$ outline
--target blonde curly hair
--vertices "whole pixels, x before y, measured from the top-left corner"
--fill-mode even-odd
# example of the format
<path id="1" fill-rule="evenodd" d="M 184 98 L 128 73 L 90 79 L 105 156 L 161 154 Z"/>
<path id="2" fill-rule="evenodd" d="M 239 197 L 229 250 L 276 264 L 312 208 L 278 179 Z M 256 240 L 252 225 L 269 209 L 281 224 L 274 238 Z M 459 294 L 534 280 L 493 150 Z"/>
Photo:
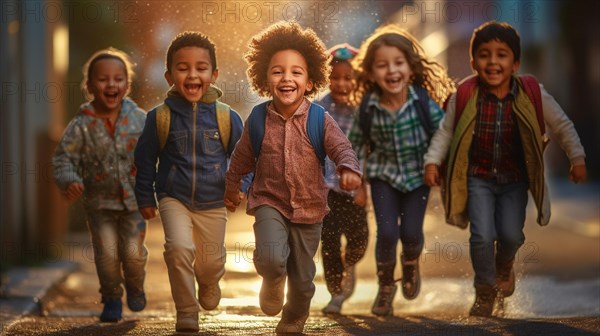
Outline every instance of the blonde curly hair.
<path id="1" fill-rule="evenodd" d="M 310 28 L 304 29 L 296 22 L 279 22 L 272 25 L 256 35 L 251 40 L 249 46 L 249 50 L 244 57 L 249 66 L 247 72 L 248 79 L 254 90 L 260 95 L 266 97 L 270 96 L 267 81 L 268 65 L 273 55 L 278 52 L 284 50 L 296 50 L 305 58 L 308 68 L 308 77 L 313 83 L 313 90 L 304 92 L 305 96 L 310 97 L 316 94 L 319 90 L 327 85 L 330 69 L 328 65 L 329 57 L 326 47 L 314 31 Z"/>
<path id="2" fill-rule="evenodd" d="M 388 46 L 395 47 L 403 52 L 413 73 L 412 84 L 419 85 L 426 89 L 433 100 L 441 106 L 448 96 L 452 93 L 456 91 L 455 83 L 448 76 L 444 67 L 438 63 L 427 58 L 423 48 L 417 40 L 409 33 L 395 24 L 391 24 L 379 28 L 368 38 L 364 41 L 359 50 L 358 54 L 352 61 L 352 65 L 356 72 L 356 85 L 351 97 L 354 104 L 358 105 L 363 97 L 370 92 L 381 90 L 378 85 L 368 78 L 372 70 L 376 50 L 382 46 Z"/>

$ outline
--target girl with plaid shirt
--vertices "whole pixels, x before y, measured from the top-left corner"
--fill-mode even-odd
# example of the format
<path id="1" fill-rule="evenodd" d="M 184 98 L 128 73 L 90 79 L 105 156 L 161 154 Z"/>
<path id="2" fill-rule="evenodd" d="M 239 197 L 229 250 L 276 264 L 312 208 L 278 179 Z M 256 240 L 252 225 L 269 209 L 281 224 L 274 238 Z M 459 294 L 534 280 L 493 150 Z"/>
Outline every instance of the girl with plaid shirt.
<path id="1" fill-rule="evenodd" d="M 376 255 L 379 289 L 372 311 L 374 315 L 384 316 L 393 314 L 393 300 L 397 289 L 394 278 L 394 271 L 396 264 L 398 239 L 402 241 L 402 291 L 405 298 L 409 300 L 416 298 L 420 290 L 419 258 L 424 245 L 423 230 L 423 220 L 430 188 L 423 183 L 423 156 L 426 152 L 430 135 L 417 110 L 421 106 L 427 107 L 423 113 L 436 128 L 444 114 L 438 104 L 455 88 L 441 65 L 427 59 L 422 48 L 410 34 L 394 25 L 379 28 L 363 45 L 353 64 L 357 72 L 357 84 L 354 94 L 354 101 L 365 101 L 361 105 L 372 112 L 369 140 L 357 117 L 348 137 L 359 154 L 359 159 L 365 159 L 364 173 L 370 184 L 377 226 Z M 426 91 L 427 104 L 420 102 L 417 90 Z M 359 147 L 370 141 L 372 145 L 369 154 L 364 153 Z"/>

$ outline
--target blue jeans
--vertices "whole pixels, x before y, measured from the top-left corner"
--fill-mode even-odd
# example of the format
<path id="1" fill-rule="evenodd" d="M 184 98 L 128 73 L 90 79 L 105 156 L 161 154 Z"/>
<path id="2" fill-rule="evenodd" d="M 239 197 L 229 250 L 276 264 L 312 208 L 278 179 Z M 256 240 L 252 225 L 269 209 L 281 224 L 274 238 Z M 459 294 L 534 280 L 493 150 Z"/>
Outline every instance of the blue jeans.
<path id="1" fill-rule="evenodd" d="M 494 284 L 496 275 L 495 262 L 506 263 L 513 259 L 525 240 L 523 232 L 528 196 L 528 186 L 527 182 L 506 184 L 498 184 L 494 181 L 480 179 L 475 177 L 468 177 L 468 213 L 470 220 L 470 251 L 476 284 Z"/>
<path id="2" fill-rule="evenodd" d="M 130 293 L 138 293 L 144 290 L 145 270 L 148 252 L 144 244 L 146 233 L 146 222 L 138 211 L 92 210 L 87 212 L 87 220 L 93 246 L 95 264 L 100 284 L 103 303 L 106 299 L 121 298 L 123 291 L 122 283 Z"/>
<path id="3" fill-rule="evenodd" d="M 424 185 L 406 193 L 399 191 L 386 182 L 378 179 L 370 179 L 372 198 L 377 226 L 376 257 L 380 285 L 387 285 L 394 282 L 393 272 L 397 259 L 397 248 L 398 238 L 402 243 L 402 252 L 407 261 L 419 258 L 424 245 L 423 222 L 430 188 Z"/>

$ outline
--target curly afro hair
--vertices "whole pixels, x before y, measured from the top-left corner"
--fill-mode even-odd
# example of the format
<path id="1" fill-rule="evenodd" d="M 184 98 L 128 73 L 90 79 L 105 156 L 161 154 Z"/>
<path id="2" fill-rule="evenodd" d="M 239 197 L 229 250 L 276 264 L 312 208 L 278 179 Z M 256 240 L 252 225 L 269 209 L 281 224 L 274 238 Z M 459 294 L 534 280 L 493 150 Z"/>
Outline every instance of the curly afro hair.
<path id="1" fill-rule="evenodd" d="M 268 66 L 273 55 L 278 52 L 284 50 L 295 50 L 302 54 L 306 61 L 308 68 L 308 77 L 313 83 L 313 90 L 305 92 L 305 96 L 310 97 L 316 94 L 319 90 L 327 85 L 330 69 L 328 62 L 330 57 L 325 46 L 321 40 L 311 28 L 304 29 L 298 24 L 294 22 L 280 22 L 272 25 L 253 37 L 249 45 L 249 50 L 244 57 L 249 66 L 247 71 L 247 75 L 253 89 L 260 95 L 266 97 L 270 96 L 267 84 Z"/>

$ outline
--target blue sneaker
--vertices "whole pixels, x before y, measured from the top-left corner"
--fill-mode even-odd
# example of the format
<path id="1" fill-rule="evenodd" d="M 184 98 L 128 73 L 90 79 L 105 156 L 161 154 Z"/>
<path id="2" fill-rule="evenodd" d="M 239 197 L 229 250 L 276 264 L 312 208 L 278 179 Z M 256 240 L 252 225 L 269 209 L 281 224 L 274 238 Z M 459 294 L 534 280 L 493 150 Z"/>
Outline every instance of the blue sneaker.
<path id="1" fill-rule="evenodd" d="M 145 293 L 146 292 L 143 291 L 136 293 L 128 293 L 127 298 L 127 304 L 130 310 L 136 312 L 142 311 L 145 307 L 147 302 L 146 299 Z"/>
<path id="2" fill-rule="evenodd" d="M 104 307 L 102 312 L 100 316 L 100 322 L 117 322 L 122 319 L 122 302 L 120 298 L 108 298 L 104 300 Z"/>

